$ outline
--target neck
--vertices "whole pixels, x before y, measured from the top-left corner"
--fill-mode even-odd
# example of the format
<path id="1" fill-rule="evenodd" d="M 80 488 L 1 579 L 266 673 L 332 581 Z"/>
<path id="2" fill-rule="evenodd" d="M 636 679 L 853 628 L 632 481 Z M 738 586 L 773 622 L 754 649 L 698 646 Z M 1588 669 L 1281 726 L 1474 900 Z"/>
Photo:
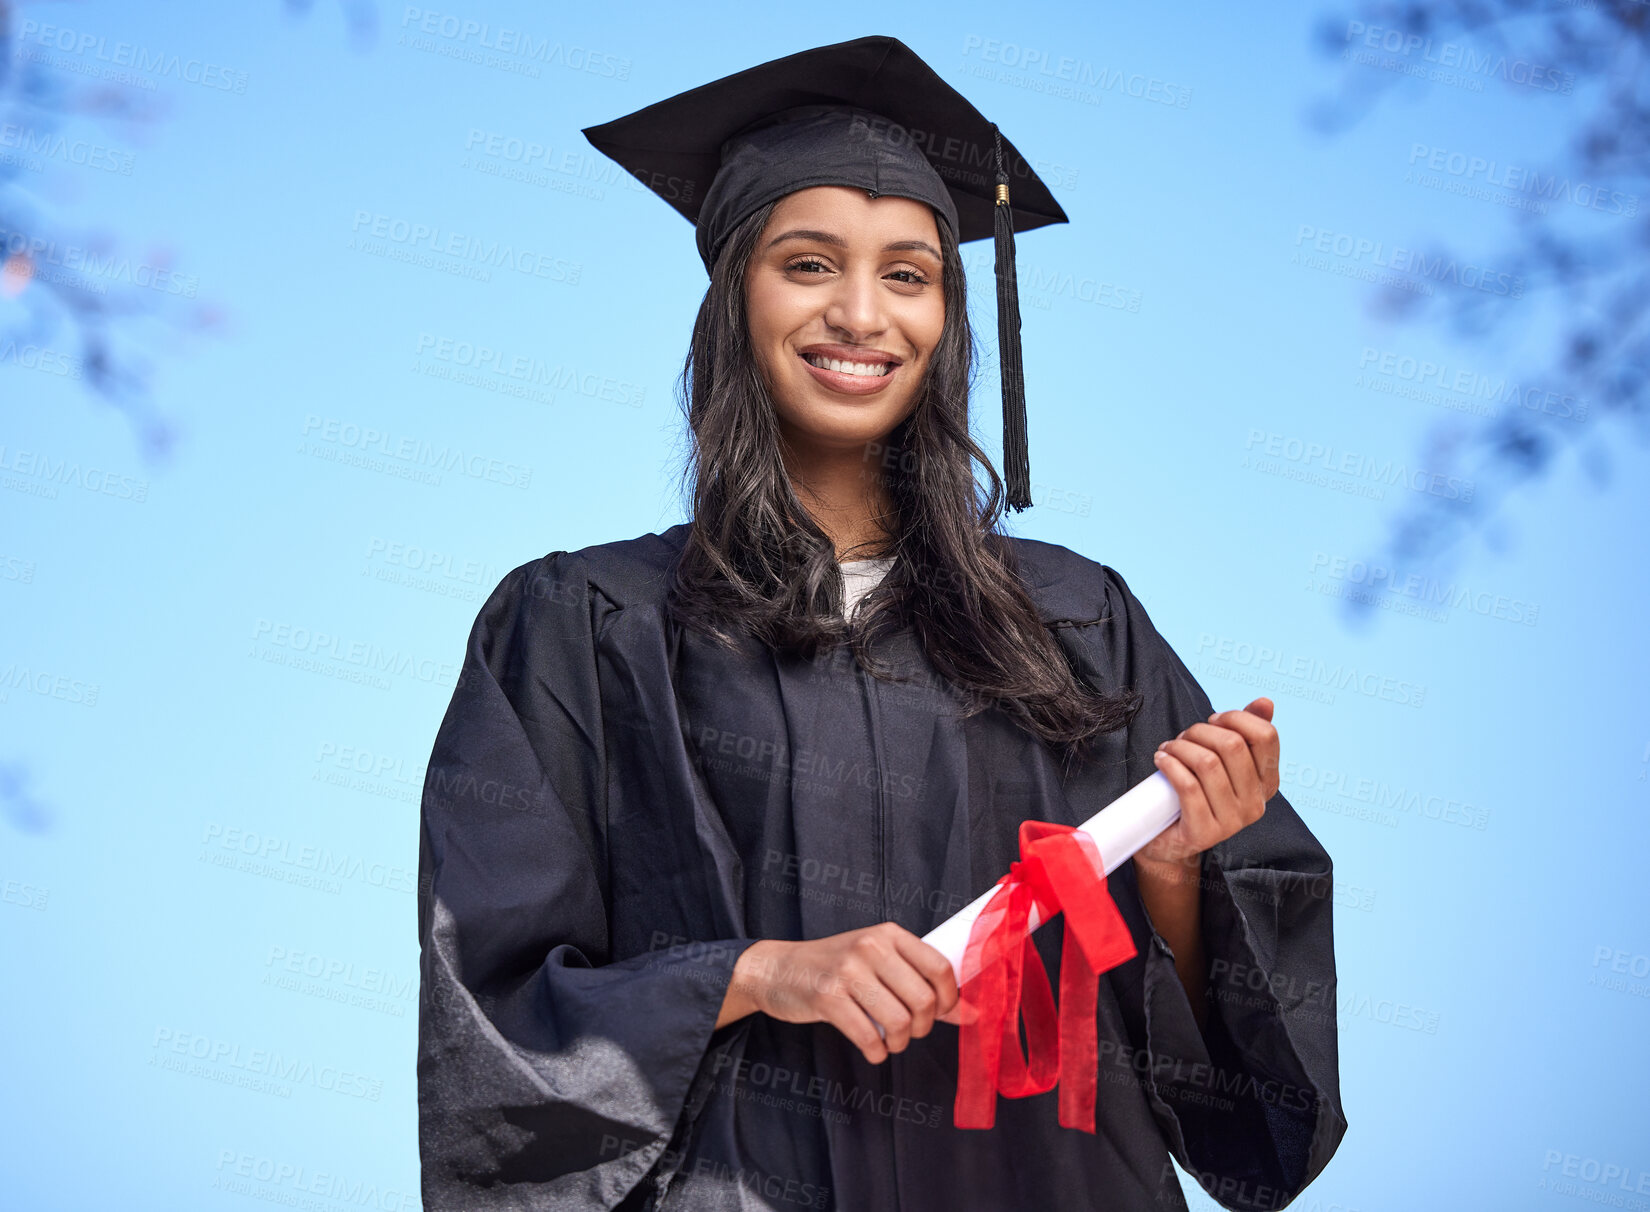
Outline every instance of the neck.
<path id="1" fill-rule="evenodd" d="M 816 448 L 801 450 L 788 445 L 783 458 L 795 492 L 813 520 L 833 542 L 838 562 L 883 556 L 891 534 L 884 522 L 891 521 L 892 510 L 878 473 L 878 462 L 864 450 L 824 450 Z"/>

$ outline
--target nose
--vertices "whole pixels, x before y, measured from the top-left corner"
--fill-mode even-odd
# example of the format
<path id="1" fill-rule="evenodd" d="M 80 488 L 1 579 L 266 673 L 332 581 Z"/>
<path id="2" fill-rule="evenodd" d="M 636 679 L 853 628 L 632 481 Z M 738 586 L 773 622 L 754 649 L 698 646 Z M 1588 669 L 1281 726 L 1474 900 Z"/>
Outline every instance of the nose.
<path id="1" fill-rule="evenodd" d="M 826 306 L 823 318 L 827 326 L 843 334 L 847 343 L 865 343 L 887 328 L 886 298 L 874 270 L 867 268 L 855 268 L 844 272 L 832 290 Z"/>

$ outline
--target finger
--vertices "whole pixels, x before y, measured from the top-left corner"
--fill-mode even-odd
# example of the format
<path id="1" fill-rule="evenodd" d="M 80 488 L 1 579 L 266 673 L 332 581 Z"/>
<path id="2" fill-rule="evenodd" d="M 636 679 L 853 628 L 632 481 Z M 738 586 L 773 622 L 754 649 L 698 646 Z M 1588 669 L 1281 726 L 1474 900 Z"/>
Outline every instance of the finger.
<path id="1" fill-rule="evenodd" d="M 901 955 L 890 956 L 879 969 L 877 974 L 883 984 L 901 1003 L 909 1016 L 907 1041 L 924 1037 L 931 1031 L 938 1004 L 936 993 L 926 977 L 913 966 Z M 894 1051 L 904 1050 L 896 1047 Z"/>
<path id="2" fill-rule="evenodd" d="M 1220 756 L 1230 786 L 1236 796 L 1238 809 L 1249 804 L 1261 805 L 1266 798 L 1260 773 L 1250 746 L 1244 736 L 1235 729 L 1202 722 L 1192 725 L 1182 734 L 1183 738 L 1205 745 Z M 1242 818 L 1247 819 L 1250 813 L 1240 812 Z"/>
<path id="3" fill-rule="evenodd" d="M 874 1024 L 882 1028 L 883 1038 L 879 1039 L 885 1054 L 903 1051 L 908 1045 L 911 1037 L 912 1015 L 898 995 L 876 976 L 854 978 L 848 982 L 849 997 Z"/>
<path id="4" fill-rule="evenodd" d="M 1279 786 L 1279 739 L 1275 726 L 1246 709 L 1241 711 L 1215 712 L 1208 720 L 1211 725 L 1229 728 L 1242 735 L 1249 747 L 1263 787 L 1267 793 L 1264 798 L 1270 799 Z"/>
<path id="5" fill-rule="evenodd" d="M 1244 736 L 1247 741 L 1258 743 L 1276 735 L 1276 727 L 1267 720 L 1249 710 L 1229 710 L 1214 712 L 1206 722 L 1235 730 Z"/>
<path id="6" fill-rule="evenodd" d="M 851 959 L 839 971 L 847 982 L 850 995 L 860 1002 L 882 1030 L 883 1041 L 890 1052 L 903 1051 L 908 1044 L 913 1015 L 911 1010 L 884 980 L 884 974 L 904 964 L 896 945 L 899 936 L 908 932 L 890 920 L 872 928 L 855 932 L 851 945 Z"/>
<path id="7" fill-rule="evenodd" d="M 889 1040 L 891 1051 L 902 1051 L 909 1038 L 922 1038 L 931 1031 L 935 1015 L 940 1008 L 940 996 L 929 976 L 951 978 L 950 965 L 943 955 L 902 926 L 890 921 L 857 940 L 857 948 L 875 976 L 899 1000 L 910 1019 L 907 1041 L 897 1044 Z"/>
<path id="8" fill-rule="evenodd" d="M 937 1021 L 960 1027 L 964 1027 L 977 1020 L 979 1013 L 978 1008 L 970 1004 L 966 997 L 962 995 L 965 991 L 959 990 L 959 1000 L 951 1009 L 937 1016 Z"/>
<path id="9" fill-rule="evenodd" d="M 1219 800 L 1232 795 L 1223 763 L 1215 752 L 1189 740 L 1177 738 L 1166 743 L 1160 750 L 1159 766 L 1168 776 L 1173 762 L 1185 772 L 1196 791 L 1189 806 L 1185 793 L 1181 797 L 1181 822 L 1185 827 L 1186 841 L 1197 850 L 1205 849 L 1233 830 L 1227 830 L 1219 814 Z M 1231 813 L 1233 807 L 1228 803 L 1223 806 Z M 1182 789 L 1176 784 L 1177 793 Z"/>
<path id="10" fill-rule="evenodd" d="M 934 991 L 937 1016 L 953 1010 L 960 997 L 955 972 L 949 959 L 936 948 L 908 931 L 895 940 L 900 953 L 929 984 Z"/>
<path id="11" fill-rule="evenodd" d="M 1213 819 L 1197 775 L 1166 746 L 1154 753 L 1154 762 L 1176 791 L 1180 806 L 1180 819 L 1171 829 L 1179 829 L 1187 845 L 1196 847 L 1196 839 L 1212 829 Z"/>
<path id="12" fill-rule="evenodd" d="M 1192 770 L 1198 779 L 1216 831 L 1213 835 L 1200 835 L 1198 839 L 1199 848 L 1205 848 L 1237 830 L 1242 824 L 1237 795 L 1231 784 L 1223 757 L 1218 750 L 1201 741 L 1191 739 L 1184 732 L 1168 744 L 1167 749 Z"/>
<path id="13" fill-rule="evenodd" d="M 861 1050 L 869 1063 L 878 1064 L 887 1059 L 890 1052 L 875 1022 L 854 999 L 847 997 L 832 997 L 824 1008 L 825 1020 L 833 1025 L 852 1043 Z"/>

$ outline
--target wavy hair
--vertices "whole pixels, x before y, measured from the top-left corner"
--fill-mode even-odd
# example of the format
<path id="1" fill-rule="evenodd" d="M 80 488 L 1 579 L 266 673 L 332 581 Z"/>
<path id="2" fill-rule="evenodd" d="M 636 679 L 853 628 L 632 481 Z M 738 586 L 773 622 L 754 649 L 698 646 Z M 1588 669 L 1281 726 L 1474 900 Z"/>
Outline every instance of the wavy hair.
<path id="1" fill-rule="evenodd" d="M 947 220 L 935 211 L 942 252 L 943 329 L 911 412 L 868 457 L 876 457 L 892 511 L 881 521 L 894 562 L 886 577 L 868 594 L 853 625 L 843 619 L 844 589 L 833 542 L 802 505 L 784 464 L 777 418 L 750 341 L 744 286 L 747 268 L 775 204 L 770 202 L 735 227 L 713 267 L 677 388 L 690 436 L 682 475 L 693 518 L 669 588 L 669 610 L 678 621 L 733 647 L 735 632 L 754 636 L 773 650 L 813 660 L 846 644 L 865 671 L 885 681 L 899 680 L 870 654 L 876 641 L 908 624 L 966 716 L 996 707 L 1073 762 L 1096 737 L 1128 723 L 1141 704 L 1137 690 L 1105 696 L 1078 677 L 1036 609 L 1018 573 L 1013 545 L 998 530 L 1004 507 L 1003 481 L 968 431 L 968 405 L 976 357 L 960 250 Z M 985 492 L 973 473 L 980 463 L 990 484 Z"/>

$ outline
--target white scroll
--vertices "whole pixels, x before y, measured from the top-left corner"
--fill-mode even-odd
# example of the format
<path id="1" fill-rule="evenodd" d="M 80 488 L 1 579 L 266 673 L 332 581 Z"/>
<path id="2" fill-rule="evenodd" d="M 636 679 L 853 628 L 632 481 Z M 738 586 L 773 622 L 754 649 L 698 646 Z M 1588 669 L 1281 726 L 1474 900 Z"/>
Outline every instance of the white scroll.
<path id="1" fill-rule="evenodd" d="M 1076 828 L 1093 839 L 1100 853 L 1107 875 L 1175 822 L 1180 817 L 1180 803 L 1171 783 L 1162 772 L 1156 771 Z M 963 970 L 963 959 L 972 926 L 1000 885 L 994 886 L 923 937 L 923 941 L 938 949 L 951 962 L 959 987 L 977 973 Z M 1028 920 L 1033 930 L 1042 922 L 1034 905 Z"/>

